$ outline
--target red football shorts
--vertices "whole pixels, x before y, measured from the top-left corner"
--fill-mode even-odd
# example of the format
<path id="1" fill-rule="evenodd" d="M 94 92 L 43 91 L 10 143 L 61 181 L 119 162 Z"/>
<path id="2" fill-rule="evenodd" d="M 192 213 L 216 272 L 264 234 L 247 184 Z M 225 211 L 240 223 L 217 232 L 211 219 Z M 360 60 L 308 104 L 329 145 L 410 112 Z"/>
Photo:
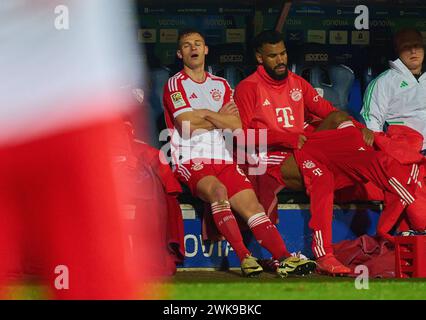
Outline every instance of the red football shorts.
<path id="1" fill-rule="evenodd" d="M 285 182 L 282 176 L 281 172 L 281 168 L 283 164 L 292 154 L 291 152 L 277 151 L 268 151 L 266 156 L 260 156 L 259 161 L 259 166 L 266 165 L 266 173 L 270 176 L 274 178 L 281 186 L 285 187 Z"/>
<path id="2" fill-rule="evenodd" d="M 197 197 L 197 183 L 203 178 L 207 176 L 216 176 L 222 184 L 226 187 L 229 198 L 241 191 L 248 189 L 252 189 L 252 186 L 245 174 L 239 167 L 238 165 L 232 162 L 225 162 L 218 164 L 214 163 L 214 159 L 208 159 L 210 163 L 204 163 L 203 160 L 197 159 L 192 159 L 188 162 L 180 165 L 176 168 L 175 173 L 178 180 L 189 187 L 193 195 Z"/>

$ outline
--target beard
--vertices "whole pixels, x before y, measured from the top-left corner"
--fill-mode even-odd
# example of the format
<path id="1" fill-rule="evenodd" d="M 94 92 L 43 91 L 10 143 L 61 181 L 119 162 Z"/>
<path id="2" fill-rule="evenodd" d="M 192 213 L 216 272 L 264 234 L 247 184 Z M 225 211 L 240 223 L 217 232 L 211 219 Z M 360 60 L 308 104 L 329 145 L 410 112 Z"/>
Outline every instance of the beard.
<path id="1" fill-rule="evenodd" d="M 288 75 L 288 69 L 286 64 L 280 64 L 273 68 L 273 69 L 268 66 L 264 65 L 264 68 L 265 70 L 272 79 L 280 81 L 280 80 L 284 80 Z M 276 69 L 283 66 L 287 67 L 286 68 L 285 72 L 282 74 L 277 74 L 275 70 Z"/>

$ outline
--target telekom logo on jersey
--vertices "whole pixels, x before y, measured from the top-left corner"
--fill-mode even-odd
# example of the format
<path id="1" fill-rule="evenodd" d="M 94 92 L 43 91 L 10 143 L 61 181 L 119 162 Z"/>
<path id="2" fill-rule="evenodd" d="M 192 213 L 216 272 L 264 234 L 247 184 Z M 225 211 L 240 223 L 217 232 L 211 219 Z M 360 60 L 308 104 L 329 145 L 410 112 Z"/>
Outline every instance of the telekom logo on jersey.
<path id="1" fill-rule="evenodd" d="M 275 109 L 278 123 L 283 123 L 283 127 L 286 128 L 293 127 L 293 124 L 290 123 L 290 121 L 294 121 L 294 118 L 292 110 L 290 107 L 285 107 L 283 108 L 277 108 Z"/>

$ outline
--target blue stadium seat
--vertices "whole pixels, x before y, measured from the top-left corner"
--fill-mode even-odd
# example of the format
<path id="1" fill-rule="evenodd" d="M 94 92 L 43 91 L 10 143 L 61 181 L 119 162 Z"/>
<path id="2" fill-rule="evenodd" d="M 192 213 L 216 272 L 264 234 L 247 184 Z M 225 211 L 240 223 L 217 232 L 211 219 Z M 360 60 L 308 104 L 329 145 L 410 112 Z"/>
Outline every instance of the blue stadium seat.
<path id="1" fill-rule="evenodd" d="M 165 84 L 170 76 L 170 70 L 166 67 L 159 67 L 150 71 L 150 75 L 151 85 L 150 95 L 149 99 L 151 107 L 153 111 L 153 116 L 156 120 L 160 115 L 162 115 L 164 111 L 162 102 L 163 92 L 163 88 Z"/>
<path id="2" fill-rule="evenodd" d="M 348 110 L 349 114 L 359 121 L 363 121 L 361 114 L 360 116 L 360 111 L 362 107 L 362 95 L 361 84 L 360 80 L 356 79 L 355 78 L 349 97 L 349 101 Z"/>
<path id="3" fill-rule="evenodd" d="M 227 44 L 225 45 L 219 45 L 212 47 L 206 61 L 207 71 L 217 76 L 225 78 L 233 88 L 243 79 L 248 75 L 246 68 L 247 64 L 245 52 L 244 47 L 240 44 Z"/>
<path id="4" fill-rule="evenodd" d="M 366 89 L 371 81 L 377 76 L 376 72 L 374 72 L 372 67 L 369 67 L 365 69 L 362 76 L 363 77 L 362 81 L 363 79 L 362 88 L 363 86 L 362 90 L 364 93 Z"/>
<path id="5" fill-rule="evenodd" d="M 355 79 L 354 72 L 348 67 L 342 64 L 338 65 L 332 65 L 323 66 L 315 65 L 302 70 L 302 76 L 326 99 L 338 108 L 344 111 L 348 111 L 349 101 L 349 96 Z"/>
<path id="6" fill-rule="evenodd" d="M 225 78 L 228 82 L 230 84 L 231 88 L 235 88 L 238 83 L 243 79 L 245 78 L 245 74 L 243 69 L 238 66 L 234 65 L 212 65 L 208 66 L 207 71 L 217 76 L 219 76 Z"/>
<path id="7" fill-rule="evenodd" d="M 337 63 L 335 55 L 330 54 L 330 50 L 327 46 L 315 43 L 308 43 L 302 47 L 294 48 L 290 57 L 289 69 L 293 72 L 305 78 L 323 97 L 331 102 L 336 107 L 344 111 L 348 111 L 350 94 L 355 78 L 353 70 L 346 65 Z"/>
<path id="8" fill-rule="evenodd" d="M 154 147 L 161 148 L 161 144 L 158 140 L 158 134 L 166 127 L 164 117 L 164 109 L 162 100 L 163 98 L 163 88 L 168 79 L 171 75 L 170 69 L 166 67 L 157 67 L 152 69 L 151 69 L 149 73 L 150 77 L 150 89 L 149 93 L 150 115 L 150 121 L 149 125 L 151 126 L 152 138 L 150 142 Z"/>

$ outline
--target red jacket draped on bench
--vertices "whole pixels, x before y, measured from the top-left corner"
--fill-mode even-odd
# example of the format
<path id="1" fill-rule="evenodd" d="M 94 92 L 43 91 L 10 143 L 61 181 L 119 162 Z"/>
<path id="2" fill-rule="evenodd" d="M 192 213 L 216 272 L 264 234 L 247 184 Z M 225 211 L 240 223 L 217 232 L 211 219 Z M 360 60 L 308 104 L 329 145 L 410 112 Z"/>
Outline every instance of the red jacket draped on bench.
<path id="1" fill-rule="evenodd" d="M 132 216 L 128 218 L 129 240 L 136 261 L 144 261 L 144 266 L 148 263 L 149 272 L 155 276 L 167 276 L 176 273 L 176 264 L 184 262 L 184 235 L 182 213 L 176 196 L 182 192 L 181 186 L 174 176 L 161 151 L 135 139 L 131 123 L 125 123 L 122 140 L 118 142 L 115 152 L 115 166 L 119 167 L 118 174 L 120 180 L 124 183 L 132 184 L 132 193 L 123 197 L 124 204 L 129 205 L 135 208 Z M 148 250 L 148 246 L 154 246 L 161 248 L 154 258 L 152 255 L 152 250 Z M 140 270 L 141 274 L 146 271 Z M 143 194 L 140 190 L 144 190 Z"/>

